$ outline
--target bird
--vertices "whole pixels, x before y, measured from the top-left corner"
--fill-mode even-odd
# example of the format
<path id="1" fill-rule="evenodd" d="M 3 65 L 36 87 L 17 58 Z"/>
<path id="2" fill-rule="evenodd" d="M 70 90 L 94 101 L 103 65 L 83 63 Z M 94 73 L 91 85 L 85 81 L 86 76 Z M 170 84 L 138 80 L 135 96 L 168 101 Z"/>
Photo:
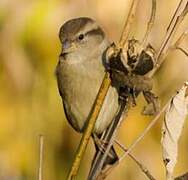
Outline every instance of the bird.
<path id="1" fill-rule="evenodd" d="M 102 28 L 98 25 L 96 21 L 88 17 L 79 17 L 66 21 L 60 28 L 59 37 L 62 47 L 58 63 L 56 67 L 56 76 L 59 93 L 61 97 L 66 117 L 71 126 L 78 132 L 82 133 L 87 125 L 88 119 L 90 114 L 103 79 L 106 70 L 105 67 L 104 54 L 112 42 L 108 38 Z M 96 153 L 99 149 L 97 142 L 96 137 L 100 138 L 101 134 L 105 131 L 112 121 L 118 111 L 119 106 L 118 97 L 118 93 L 116 87 L 110 86 L 106 96 L 102 107 L 98 117 L 96 121 L 92 135 L 96 149 Z M 119 159 L 112 145 L 110 152 L 112 156 L 107 157 L 104 166 L 107 164 L 113 164 Z"/>

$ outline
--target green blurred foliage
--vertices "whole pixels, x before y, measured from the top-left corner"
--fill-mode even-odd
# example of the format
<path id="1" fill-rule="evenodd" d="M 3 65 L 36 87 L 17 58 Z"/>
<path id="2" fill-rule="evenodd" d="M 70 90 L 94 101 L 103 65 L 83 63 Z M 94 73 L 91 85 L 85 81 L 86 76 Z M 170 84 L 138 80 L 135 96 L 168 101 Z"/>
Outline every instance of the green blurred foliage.
<path id="1" fill-rule="evenodd" d="M 117 42 L 119 37 L 131 2 L 127 0 L 118 0 L 115 2 L 112 0 L 79 0 L 75 1 L 71 0 L 33 0 L 29 1 L 19 0 L 14 1 L 8 0 L 0 0 L 0 122 L 1 126 L 0 131 L 0 179 L 13 180 L 29 180 L 36 179 L 37 173 L 39 154 L 39 134 L 44 134 L 45 138 L 45 159 L 43 172 L 45 180 L 60 179 L 65 179 L 66 175 L 74 156 L 80 137 L 68 124 L 65 118 L 61 101 L 57 88 L 54 72 L 60 50 L 60 43 L 58 39 L 58 31 L 61 25 L 67 20 L 73 17 L 84 16 L 89 16 L 95 18 L 103 27 L 110 38 Z M 180 53 L 174 52 L 169 55 L 155 78 L 155 90 L 160 97 L 163 103 L 181 86 L 183 81 L 188 78 L 187 65 L 188 65 L 186 57 Z M 133 153 L 148 167 L 157 179 L 164 179 L 164 171 L 161 157 L 160 138 L 160 122 L 153 129 L 135 149 Z M 139 97 L 138 106 L 130 111 L 128 118 L 123 124 L 119 132 L 118 138 L 127 146 L 139 135 L 150 121 L 151 118 L 141 116 L 140 111 L 145 103 L 142 97 Z M 178 0 L 165 1 L 157 0 L 157 18 L 149 41 L 158 49 L 165 32 L 168 23 L 177 5 Z M 122 164 L 112 172 L 109 179 L 145 179 L 145 177 L 140 171 L 132 160 L 126 158 Z M 137 12 L 136 20 L 131 35 L 141 39 L 143 36 L 150 10 L 150 2 L 143 0 Z M 188 169 L 188 158 L 185 157 L 188 146 L 186 137 L 188 128 L 186 125 L 180 144 L 179 162 L 176 169 L 177 174 L 184 172 Z M 78 179 L 82 179 L 87 173 L 94 151 L 93 144 L 90 143 L 85 157 L 81 167 Z M 184 23 L 179 31 L 183 31 L 188 24 Z M 185 41 L 183 46 L 188 48 L 188 41 Z"/>

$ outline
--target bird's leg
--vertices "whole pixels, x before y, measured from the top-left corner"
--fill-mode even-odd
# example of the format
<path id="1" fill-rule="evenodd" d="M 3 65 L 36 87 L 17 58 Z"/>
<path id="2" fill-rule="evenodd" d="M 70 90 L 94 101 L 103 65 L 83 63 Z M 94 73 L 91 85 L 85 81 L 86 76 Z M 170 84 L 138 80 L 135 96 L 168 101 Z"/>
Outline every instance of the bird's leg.
<path id="1" fill-rule="evenodd" d="M 96 147 L 97 145 L 98 150 L 102 152 L 103 153 L 105 153 L 106 147 L 108 144 L 108 142 L 101 139 L 99 139 L 99 137 L 95 134 L 91 135 L 93 136 Z M 112 158 L 113 158 L 113 156 L 109 151 L 108 156 Z"/>
<path id="2" fill-rule="evenodd" d="M 92 135 L 94 140 L 95 144 L 99 150 L 100 151 L 104 153 L 104 148 L 103 144 L 104 146 L 103 140 L 99 139 L 99 137 L 95 134 Z"/>
<path id="3" fill-rule="evenodd" d="M 142 114 L 147 115 L 154 115 L 158 113 L 160 109 L 160 105 L 158 97 L 153 93 L 150 91 L 143 91 L 143 94 L 145 99 L 148 104 L 146 107 L 144 107 Z"/>

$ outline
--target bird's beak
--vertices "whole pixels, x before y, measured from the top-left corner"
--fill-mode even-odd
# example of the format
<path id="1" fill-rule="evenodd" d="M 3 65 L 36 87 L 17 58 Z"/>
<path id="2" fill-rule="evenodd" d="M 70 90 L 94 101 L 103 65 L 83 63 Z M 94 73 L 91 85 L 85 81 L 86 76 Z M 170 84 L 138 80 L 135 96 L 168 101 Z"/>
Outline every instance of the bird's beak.
<path id="1" fill-rule="evenodd" d="M 76 50 L 76 44 L 73 42 L 65 41 L 63 42 L 62 53 L 67 53 L 65 54 L 70 53 Z"/>

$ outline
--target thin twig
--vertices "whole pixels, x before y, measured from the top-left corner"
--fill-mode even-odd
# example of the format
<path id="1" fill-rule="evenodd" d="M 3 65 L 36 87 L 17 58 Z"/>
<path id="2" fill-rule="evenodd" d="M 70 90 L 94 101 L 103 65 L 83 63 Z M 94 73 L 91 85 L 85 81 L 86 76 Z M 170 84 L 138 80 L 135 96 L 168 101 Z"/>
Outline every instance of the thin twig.
<path id="1" fill-rule="evenodd" d="M 172 24 L 175 18 L 177 18 L 178 14 L 182 7 L 181 6 L 183 5 L 183 1 L 185 0 L 181 0 L 178 5 L 173 15 L 169 24 L 167 28 L 167 32 L 168 31 Z"/>
<path id="2" fill-rule="evenodd" d="M 180 45 L 185 38 L 186 38 L 188 34 L 188 30 L 186 30 L 186 31 L 182 33 L 182 34 L 174 44 L 171 49 L 173 50 L 176 49 L 181 51 L 182 52 L 188 57 L 188 52 L 187 52 L 181 47 L 180 46 Z"/>
<path id="3" fill-rule="evenodd" d="M 184 56 L 185 54 L 188 58 L 188 52 L 186 51 L 181 47 L 177 47 L 174 49 L 179 50 L 183 53 L 184 53 Z"/>
<path id="4" fill-rule="evenodd" d="M 184 39 L 185 39 L 188 34 L 188 29 L 185 31 L 184 31 L 175 43 L 174 45 L 175 47 L 180 45 Z"/>
<path id="5" fill-rule="evenodd" d="M 147 27 L 146 32 L 142 41 L 143 46 L 145 46 L 146 43 L 149 35 L 153 27 L 155 19 L 156 11 L 156 0 L 152 0 L 152 5 L 150 18 L 148 24 L 147 22 Z"/>
<path id="6" fill-rule="evenodd" d="M 127 19 L 124 26 L 120 39 L 119 44 L 119 48 L 123 48 L 125 44 L 126 43 L 130 32 L 131 26 L 135 17 L 135 14 L 138 3 L 138 0 L 133 0 L 128 14 Z"/>
<path id="7" fill-rule="evenodd" d="M 146 176 L 151 180 L 156 180 L 145 166 L 138 160 L 137 160 L 135 156 L 130 153 L 128 153 L 128 155 L 134 162 L 135 160 L 135 162 Z M 127 152 L 128 149 L 117 140 L 115 140 L 115 143 L 125 152 Z"/>
<path id="8" fill-rule="evenodd" d="M 174 35 L 177 30 L 177 29 L 183 20 L 188 11 L 188 4 L 186 4 L 186 5 L 182 10 L 182 4 L 185 2 L 182 0 L 177 8 L 177 9 L 175 13 L 176 14 L 178 14 L 180 10 L 181 11 L 180 15 L 174 15 L 172 21 L 171 21 L 166 33 L 165 37 L 157 54 L 156 57 L 157 66 L 160 66 L 164 59 L 164 57 L 162 58 L 160 57 L 167 53 L 166 51 L 169 47 L 170 42 L 171 42 Z"/>
<path id="9" fill-rule="evenodd" d="M 99 114 L 104 101 L 106 95 L 111 83 L 110 77 L 108 72 L 106 72 L 102 83 L 93 107 L 91 112 L 87 127 L 86 128 L 84 131 L 84 134 L 83 134 L 78 148 L 76 154 L 74 161 L 71 167 L 71 169 L 68 175 L 67 179 L 70 180 L 74 179 L 77 174 L 80 164 L 82 158 L 86 149 L 88 143 L 91 136 L 91 134 L 94 128 L 95 123 Z"/>
<path id="10" fill-rule="evenodd" d="M 43 175 L 42 177 L 43 174 L 42 171 L 43 167 L 43 163 L 44 149 L 44 137 L 45 136 L 41 135 L 39 137 L 39 163 L 38 176 L 38 180 L 42 180 Z"/>

